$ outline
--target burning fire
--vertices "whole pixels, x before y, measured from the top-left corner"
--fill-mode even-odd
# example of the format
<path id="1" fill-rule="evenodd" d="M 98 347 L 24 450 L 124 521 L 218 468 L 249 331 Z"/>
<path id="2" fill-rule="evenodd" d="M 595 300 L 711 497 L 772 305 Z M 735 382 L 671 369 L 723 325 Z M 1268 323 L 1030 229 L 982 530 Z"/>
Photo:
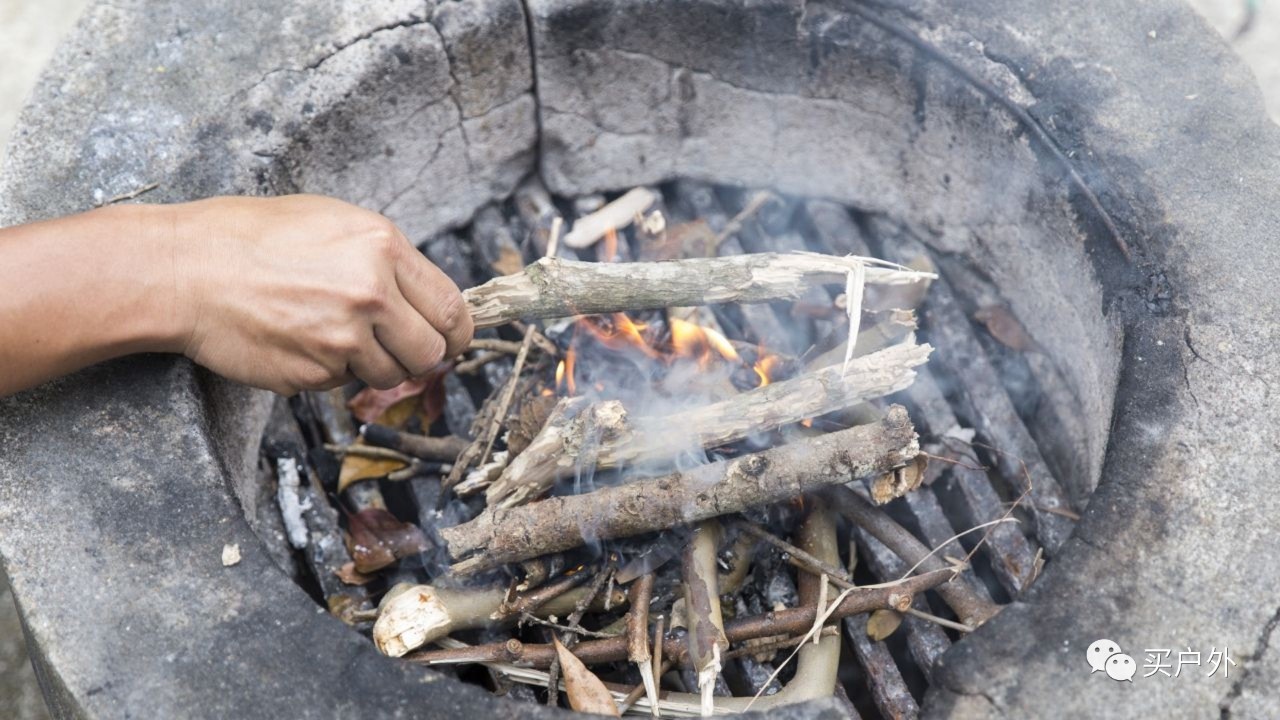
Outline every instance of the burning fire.
<path id="1" fill-rule="evenodd" d="M 717 353 L 721 359 L 740 364 L 741 358 L 729 340 L 719 333 L 709 328 L 704 328 L 693 323 L 673 317 L 670 321 L 670 329 L 671 343 L 675 356 L 695 359 L 701 369 L 706 369 L 714 359 L 712 352 Z"/>
<path id="2" fill-rule="evenodd" d="M 662 367 L 672 368 L 676 363 L 687 362 L 700 373 L 707 373 L 719 366 L 745 384 L 760 387 L 770 384 L 783 364 L 782 358 L 760 347 L 754 353 L 748 350 L 745 358 L 736 345 L 719 331 L 678 317 L 670 317 L 666 325 L 668 338 L 663 342 L 660 328 L 632 320 L 626 313 L 581 318 L 574 325 L 570 347 L 556 369 L 556 392 L 571 397 L 579 392 L 578 382 L 583 379 L 575 371 L 589 340 L 614 353 L 635 360 L 646 359 L 655 363 L 655 369 Z M 592 378 L 590 387 L 602 393 L 607 387 L 597 378 Z"/>

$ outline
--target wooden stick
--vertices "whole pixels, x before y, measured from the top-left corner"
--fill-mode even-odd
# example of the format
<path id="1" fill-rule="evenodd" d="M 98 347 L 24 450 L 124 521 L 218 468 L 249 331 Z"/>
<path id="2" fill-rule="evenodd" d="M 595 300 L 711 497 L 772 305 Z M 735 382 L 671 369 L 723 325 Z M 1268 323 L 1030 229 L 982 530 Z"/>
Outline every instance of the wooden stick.
<path id="1" fill-rule="evenodd" d="M 456 436 L 431 437 L 402 432 L 389 427 L 370 423 L 363 426 L 360 432 L 365 441 L 373 446 L 392 449 L 417 458 L 427 460 L 454 461 L 470 443 L 467 439 Z"/>
<path id="2" fill-rule="evenodd" d="M 848 594 L 834 610 L 828 621 L 836 621 L 849 616 L 886 608 L 902 611 L 909 606 L 914 596 L 937 586 L 955 576 L 954 570 L 947 569 L 914 576 L 900 582 L 860 588 Z M 509 642 L 468 648 L 421 651 L 405 656 L 406 660 L 428 665 L 494 661 L 515 662 L 538 668 L 547 668 L 556 654 L 552 645 L 523 644 L 512 654 Z M 765 637 L 805 634 L 811 630 L 818 610 L 811 605 L 726 621 L 724 628 L 727 639 L 732 643 Z M 575 654 L 587 665 L 625 661 L 628 654 L 628 637 L 621 635 L 613 638 L 581 641 L 574 649 Z M 688 659 L 687 634 L 663 637 L 662 656 L 680 663 Z"/>
<path id="3" fill-rule="evenodd" d="M 933 274 L 914 271 L 871 258 L 830 256 L 813 253 L 764 253 L 734 257 L 685 259 L 662 262 L 610 263 L 577 262 L 548 257 L 531 264 L 521 273 L 494 278 L 483 285 L 463 292 L 476 328 L 494 327 L 520 318 L 544 318 L 732 302 L 753 303 L 796 298 L 814 284 L 844 284 L 849 273 L 859 266 L 866 267 L 866 283 L 905 284 L 933 278 Z"/>
<path id="4" fill-rule="evenodd" d="M 784 500 L 814 489 L 888 471 L 913 459 L 918 452 L 917 438 L 903 407 L 891 406 L 879 422 L 806 439 L 730 461 L 709 464 L 684 473 L 607 488 L 582 495 L 551 498 L 535 504 L 510 509 L 490 508 L 470 522 L 440 531 L 452 559 L 466 559 L 454 566 L 453 571 L 464 574 L 579 546 L 588 538 L 607 539 L 632 536 Z"/>
<path id="5" fill-rule="evenodd" d="M 658 196 L 653 191 L 643 187 L 637 187 L 591 213 L 578 218 L 573 224 L 572 229 L 563 236 L 563 243 L 567 248 L 578 249 L 589 247 L 603 237 L 607 231 L 623 229 L 631 224 L 637 215 L 642 214 L 658 200 Z"/>
<path id="6" fill-rule="evenodd" d="M 712 518 L 701 522 L 695 527 L 692 538 L 686 547 L 683 559 L 682 576 L 683 593 L 689 638 L 688 648 L 693 669 L 696 673 L 702 716 L 710 716 L 713 705 L 713 692 L 722 667 L 721 656 L 728 648 L 728 641 L 724 634 L 716 560 L 719 542 L 722 534 L 719 522 Z"/>
<path id="7" fill-rule="evenodd" d="M 935 570 L 945 568 L 948 564 L 936 555 L 928 555 L 931 550 L 869 501 L 846 487 L 834 486 L 823 491 L 826 497 L 837 511 L 886 545 L 908 563 L 914 564 L 923 561 L 920 569 Z M 980 595 L 970 586 L 963 582 L 952 582 L 938 588 L 938 592 L 965 624 L 976 627 L 997 613 L 1000 607 Z"/>
<path id="8" fill-rule="evenodd" d="M 623 407 L 615 401 L 601 403 L 575 417 L 561 413 L 555 422 L 549 421 L 532 443 L 485 492 L 489 506 L 513 507 L 541 496 L 561 477 L 571 475 L 585 459 L 581 455 L 589 450 L 595 468 L 603 469 L 668 460 L 683 451 L 718 447 L 810 418 L 849 407 L 869 399 L 887 395 L 909 386 L 916 375 L 913 368 L 926 362 L 931 349 L 928 345 L 897 345 L 850 362 L 847 367 L 833 366 L 748 391 L 720 402 L 658 418 L 640 418 L 630 422 Z M 598 442 L 586 443 L 586 437 L 599 436 Z"/>

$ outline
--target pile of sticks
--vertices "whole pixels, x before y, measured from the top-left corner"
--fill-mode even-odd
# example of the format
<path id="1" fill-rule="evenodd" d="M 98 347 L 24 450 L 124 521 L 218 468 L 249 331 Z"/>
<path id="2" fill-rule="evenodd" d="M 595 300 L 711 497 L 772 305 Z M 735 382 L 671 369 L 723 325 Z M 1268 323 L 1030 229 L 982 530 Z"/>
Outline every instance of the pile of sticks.
<path id="1" fill-rule="evenodd" d="M 348 402 L 341 392 L 304 395 L 278 411 L 263 447 L 278 484 L 284 530 L 335 615 L 371 636 L 379 651 L 438 669 L 481 666 L 491 689 L 518 699 L 568 705 L 585 712 L 704 715 L 760 709 L 844 693 L 837 676 L 843 642 L 852 643 L 878 711 L 897 718 L 915 715 L 915 700 L 881 640 L 902 625 L 911 655 L 927 677 L 953 639 L 990 619 L 1000 608 L 968 563 L 979 538 L 1010 597 L 1024 589 L 1041 561 L 987 484 L 961 482 L 978 527 L 964 544 L 930 493 L 914 491 L 939 471 L 926 464 L 912 416 L 937 436 L 959 427 L 924 366 L 933 348 L 915 341 L 915 313 L 938 278 L 925 254 L 872 259 L 844 208 L 812 201 L 803 206 L 811 230 L 832 253 L 814 252 L 771 213 L 794 205 L 766 193 L 745 194 L 731 211 L 705 186 L 677 183 L 679 206 L 667 209 L 659 192 L 642 188 L 614 199 L 579 198 L 571 226 L 544 189 L 530 182 L 515 197 L 524 247 L 496 207 L 481 212 L 471 233 L 477 263 L 497 277 L 477 286 L 459 238 L 446 236 L 426 245 L 426 253 L 460 284 L 479 333 L 471 348 L 433 377 L 390 393 L 362 392 Z M 626 399 L 566 391 L 562 377 L 570 318 L 615 313 L 647 314 L 653 327 L 693 321 L 748 353 L 767 346 L 785 358 L 786 371 L 669 412 L 637 411 Z M 328 501 L 326 476 L 333 476 L 345 523 Z M 975 459 L 957 462 L 954 474 L 982 472 Z M 786 315 L 805 318 L 799 341 Z M 895 394 L 911 403 L 915 412 L 883 399 Z M 906 509 L 890 516 L 882 506 L 892 501 Z M 915 533 L 899 523 L 904 512 L 913 518 Z M 690 451 L 706 460 L 688 467 Z M 370 570 L 372 556 L 390 561 Z"/>

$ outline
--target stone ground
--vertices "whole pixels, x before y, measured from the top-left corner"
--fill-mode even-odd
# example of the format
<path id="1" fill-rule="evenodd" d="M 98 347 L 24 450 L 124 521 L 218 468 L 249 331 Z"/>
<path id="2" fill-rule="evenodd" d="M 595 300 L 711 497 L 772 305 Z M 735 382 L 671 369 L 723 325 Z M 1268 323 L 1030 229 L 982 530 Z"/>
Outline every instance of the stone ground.
<path id="1" fill-rule="evenodd" d="M 0 74 L 0 163 L 4 158 L 4 148 L 19 111 L 40 70 L 61 37 L 70 27 L 87 2 L 83 0 L 0 0 Z M 1249 63 L 1263 88 L 1272 117 L 1280 121 L 1280 0 L 1191 0 L 1191 4 L 1221 33 L 1231 41 L 1234 48 Z M 14 720 L 35 720 L 48 717 L 26 657 L 22 633 L 6 582 L 0 573 L 0 707 L 6 711 L 3 715 Z M 1251 1 L 1257 12 L 1249 29 L 1237 37 Z"/>

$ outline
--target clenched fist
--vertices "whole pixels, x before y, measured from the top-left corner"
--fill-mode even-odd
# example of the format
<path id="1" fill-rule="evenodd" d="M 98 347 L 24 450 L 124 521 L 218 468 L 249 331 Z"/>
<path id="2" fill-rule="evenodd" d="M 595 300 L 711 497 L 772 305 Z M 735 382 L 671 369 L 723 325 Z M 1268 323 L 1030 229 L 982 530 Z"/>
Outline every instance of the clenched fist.
<path id="1" fill-rule="evenodd" d="M 473 326 L 457 286 L 419 253 L 387 218 L 344 202 L 312 195 L 275 198 L 220 198 L 168 206 L 135 205 L 102 209 L 72 217 L 0 230 L 0 396 L 103 359 L 141 351 L 179 352 L 225 377 L 285 394 L 334 387 L 356 376 L 378 388 L 388 388 L 461 351 L 470 341 Z"/>

